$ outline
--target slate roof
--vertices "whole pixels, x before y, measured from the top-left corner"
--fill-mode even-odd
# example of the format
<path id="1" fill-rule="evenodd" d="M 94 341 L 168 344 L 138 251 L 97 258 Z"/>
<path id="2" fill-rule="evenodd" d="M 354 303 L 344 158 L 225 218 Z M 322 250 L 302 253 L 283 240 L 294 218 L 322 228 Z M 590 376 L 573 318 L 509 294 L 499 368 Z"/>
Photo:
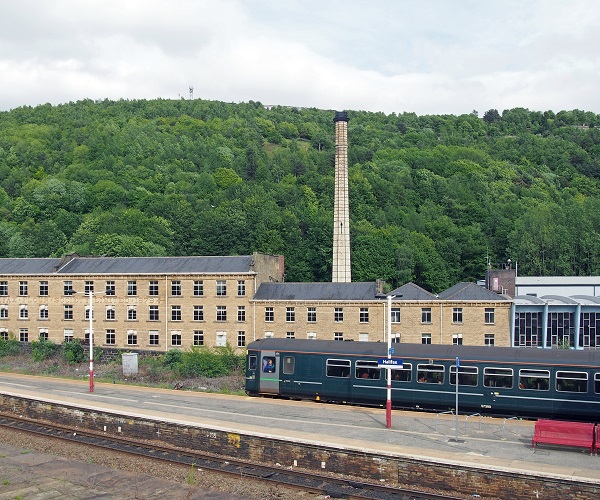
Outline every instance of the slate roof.
<path id="1" fill-rule="evenodd" d="M 409 282 L 397 288 L 388 294 L 391 295 L 396 295 L 396 298 L 391 300 L 414 300 L 427 301 L 436 300 L 437 298 L 435 295 L 427 291 L 415 284 L 411 282 Z"/>
<path id="2" fill-rule="evenodd" d="M 489 301 L 505 301 L 510 299 L 505 296 L 496 293 L 474 283 L 470 282 L 460 282 L 437 295 L 439 299 L 448 300 L 456 300 Z"/>
<path id="3" fill-rule="evenodd" d="M 122 274 L 206 274 L 247 273 L 252 270 L 253 256 L 213 256 L 167 257 L 82 257 L 76 256 L 70 260 L 54 259 L 30 259 L 24 258 L 6 259 L 0 259 L 0 275 L 35 275 L 54 274 L 63 275 Z"/>
<path id="4" fill-rule="evenodd" d="M 355 301 L 374 300 L 379 298 L 376 282 L 341 283 L 325 282 L 313 282 L 311 283 L 262 283 L 259 287 L 254 297 L 254 300 L 288 300 L 337 301 Z"/>

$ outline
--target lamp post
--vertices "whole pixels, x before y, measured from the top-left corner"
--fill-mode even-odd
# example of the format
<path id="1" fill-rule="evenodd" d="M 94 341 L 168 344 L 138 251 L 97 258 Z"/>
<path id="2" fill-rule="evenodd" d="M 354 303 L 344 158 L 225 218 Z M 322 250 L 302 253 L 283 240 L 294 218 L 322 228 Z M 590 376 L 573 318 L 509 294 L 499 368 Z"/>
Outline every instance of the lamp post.
<path id="1" fill-rule="evenodd" d="M 88 293 L 89 297 L 89 378 L 90 384 L 89 391 L 90 393 L 94 392 L 94 373 L 93 350 L 93 297 L 94 293 L 91 289 Z"/>
<path id="2" fill-rule="evenodd" d="M 392 424 L 391 419 L 391 410 L 392 406 L 391 397 L 391 365 L 388 365 L 387 374 L 387 388 L 386 411 L 386 427 L 390 429 Z M 391 331 L 392 311 L 391 313 L 392 301 L 393 295 L 387 295 L 388 309 L 388 321 L 387 344 L 387 354 L 388 360 L 390 360 L 392 351 L 391 344 Z"/>

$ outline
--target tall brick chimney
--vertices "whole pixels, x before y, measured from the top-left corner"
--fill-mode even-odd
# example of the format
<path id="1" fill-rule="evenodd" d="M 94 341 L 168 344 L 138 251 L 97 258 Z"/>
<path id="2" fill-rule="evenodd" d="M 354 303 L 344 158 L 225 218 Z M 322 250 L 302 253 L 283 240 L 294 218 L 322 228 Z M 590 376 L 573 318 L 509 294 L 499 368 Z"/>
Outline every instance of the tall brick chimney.
<path id="1" fill-rule="evenodd" d="M 333 252 L 332 282 L 351 282 L 350 237 L 349 210 L 348 177 L 348 117 L 346 112 L 337 112 L 334 119 L 335 127 L 335 178 L 334 211 Z"/>

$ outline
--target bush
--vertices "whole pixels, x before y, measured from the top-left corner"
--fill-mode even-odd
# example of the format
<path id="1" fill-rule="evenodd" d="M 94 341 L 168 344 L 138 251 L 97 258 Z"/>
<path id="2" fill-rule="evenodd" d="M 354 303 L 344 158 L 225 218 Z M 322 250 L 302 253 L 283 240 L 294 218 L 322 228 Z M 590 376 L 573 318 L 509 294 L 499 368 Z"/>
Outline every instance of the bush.
<path id="1" fill-rule="evenodd" d="M 56 352 L 57 348 L 56 344 L 48 340 L 44 339 L 40 339 L 39 341 L 33 341 L 31 344 L 31 348 L 33 360 L 37 362 L 40 362 L 49 358 Z"/>
<path id="2" fill-rule="evenodd" d="M 67 362 L 71 364 L 84 362 L 85 354 L 84 348 L 79 339 L 72 339 L 74 340 L 65 341 L 63 344 L 63 356 Z"/>
<path id="3" fill-rule="evenodd" d="M 163 366 L 170 368 L 174 368 L 182 362 L 182 353 L 179 349 L 174 349 L 166 352 L 163 357 Z"/>
<path id="4" fill-rule="evenodd" d="M 0 357 L 18 355 L 21 351 L 21 346 L 18 340 L 13 336 L 15 335 L 10 335 L 8 340 L 0 339 Z"/>

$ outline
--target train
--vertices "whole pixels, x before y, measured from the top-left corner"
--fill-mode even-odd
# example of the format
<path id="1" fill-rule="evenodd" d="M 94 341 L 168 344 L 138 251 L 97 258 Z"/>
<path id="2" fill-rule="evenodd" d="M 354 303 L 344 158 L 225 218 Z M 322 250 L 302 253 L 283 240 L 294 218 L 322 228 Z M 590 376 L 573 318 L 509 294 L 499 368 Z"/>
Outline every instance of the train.
<path id="1" fill-rule="evenodd" d="M 360 405 L 386 406 L 389 371 L 392 408 L 437 411 L 455 411 L 458 392 L 458 413 L 476 413 L 494 416 L 513 416 L 525 418 L 548 418 L 600 422 L 600 351 L 586 350 L 431 345 L 394 343 L 388 357 L 388 344 L 380 342 L 342 341 L 266 338 L 250 342 L 247 347 L 245 389 L 248 396 L 266 396 Z M 458 371 L 458 391 L 456 385 Z"/>

